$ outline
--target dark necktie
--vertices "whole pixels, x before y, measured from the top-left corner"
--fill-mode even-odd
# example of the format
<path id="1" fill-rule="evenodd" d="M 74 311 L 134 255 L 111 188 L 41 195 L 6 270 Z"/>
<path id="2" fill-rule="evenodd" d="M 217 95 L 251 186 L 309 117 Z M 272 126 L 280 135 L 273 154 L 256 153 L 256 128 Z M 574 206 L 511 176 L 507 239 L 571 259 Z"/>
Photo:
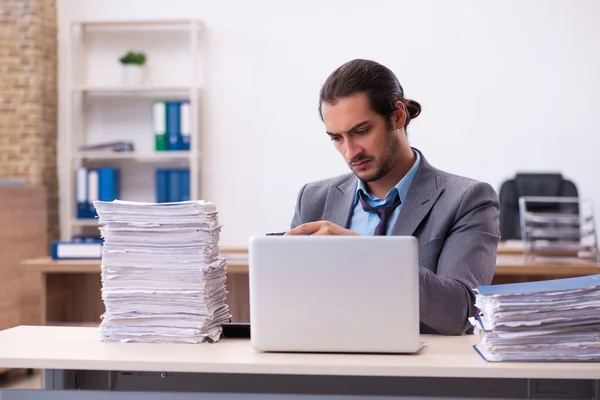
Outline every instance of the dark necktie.
<path id="1" fill-rule="evenodd" d="M 392 204 L 388 206 L 384 207 L 374 208 L 365 201 L 363 197 L 364 193 L 361 191 L 359 197 L 362 207 L 365 212 L 375 213 L 380 217 L 380 222 L 375 229 L 374 236 L 382 236 L 386 235 L 388 221 L 394 210 L 397 206 L 401 204 L 400 198 L 397 193 Z"/>

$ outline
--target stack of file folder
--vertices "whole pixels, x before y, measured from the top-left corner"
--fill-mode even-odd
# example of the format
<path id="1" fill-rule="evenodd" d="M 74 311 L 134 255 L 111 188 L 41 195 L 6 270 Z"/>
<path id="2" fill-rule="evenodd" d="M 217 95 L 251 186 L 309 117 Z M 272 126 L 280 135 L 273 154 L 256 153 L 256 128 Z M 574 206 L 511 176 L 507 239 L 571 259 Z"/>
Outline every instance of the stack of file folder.
<path id="1" fill-rule="evenodd" d="M 102 250 L 102 297 L 106 310 L 102 317 L 100 328 L 102 340 L 109 342 L 150 342 L 195 343 L 217 341 L 222 334 L 222 324 L 231 319 L 226 301 L 226 259 L 221 257 L 218 242 L 221 227 L 218 220 L 218 213 L 214 204 L 204 201 L 189 201 L 174 203 L 140 203 L 115 200 L 110 202 L 94 201 L 99 218 L 100 230 L 104 243 Z"/>
<path id="2" fill-rule="evenodd" d="M 476 307 L 481 311 L 477 319 L 481 335 L 481 342 L 475 348 L 483 358 L 489 361 L 600 361 L 600 274 L 589 276 L 524 283 L 484 286 L 476 288 Z"/>

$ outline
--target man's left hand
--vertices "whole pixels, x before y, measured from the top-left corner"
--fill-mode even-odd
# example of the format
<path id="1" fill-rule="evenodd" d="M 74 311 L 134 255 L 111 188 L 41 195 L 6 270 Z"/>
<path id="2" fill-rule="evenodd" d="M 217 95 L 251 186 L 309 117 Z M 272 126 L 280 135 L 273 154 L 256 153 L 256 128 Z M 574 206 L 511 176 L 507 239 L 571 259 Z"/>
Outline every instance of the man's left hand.
<path id="1" fill-rule="evenodd" d="M 317 221 L 315 222 L 310 222 L 302 224 L 291 230 L 284 235 L 329 235 L 352 236 L 360 236 L 354 232 L 337 225 L 329 221 Z"/>

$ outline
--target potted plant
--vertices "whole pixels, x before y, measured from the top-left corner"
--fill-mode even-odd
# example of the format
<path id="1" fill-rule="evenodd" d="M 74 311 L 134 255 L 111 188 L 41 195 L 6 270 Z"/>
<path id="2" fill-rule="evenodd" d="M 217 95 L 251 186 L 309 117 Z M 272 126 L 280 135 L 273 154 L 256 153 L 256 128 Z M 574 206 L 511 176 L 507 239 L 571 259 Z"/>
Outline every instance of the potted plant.
<path id="1" fill-rule="evenodd" d="M 146 78 L 146 55 L 141 52 L 129 51 L 119 58 L 123 68 L 122 78 L 125 85 L 139 85 L 143 84 Z"/>

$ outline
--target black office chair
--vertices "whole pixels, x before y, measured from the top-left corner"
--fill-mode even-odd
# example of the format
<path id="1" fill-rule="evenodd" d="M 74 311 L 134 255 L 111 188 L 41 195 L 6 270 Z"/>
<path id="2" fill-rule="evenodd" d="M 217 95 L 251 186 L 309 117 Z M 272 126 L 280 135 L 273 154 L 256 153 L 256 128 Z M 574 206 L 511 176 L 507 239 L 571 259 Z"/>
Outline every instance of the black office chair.
<path id="1" fill-rule="evenodd" d="M 578 197 L 578 191 L 576 185 L 572 182 L 563 178 L 560 173 L 517 173 L 514 179 L 507 180 L 501 185 L 499 193 L 500 211 L 500 226 L 501 240 L 521 240 L 520 212 L 519 211 L 519 198 L 525 196 Z M 579 213 L 578 204 L 574 203 L 554 203 L 550 204 L 546 203 L 528 203 L 527 209 L 538 212 L 555 212 L 575 214 Z"/>

